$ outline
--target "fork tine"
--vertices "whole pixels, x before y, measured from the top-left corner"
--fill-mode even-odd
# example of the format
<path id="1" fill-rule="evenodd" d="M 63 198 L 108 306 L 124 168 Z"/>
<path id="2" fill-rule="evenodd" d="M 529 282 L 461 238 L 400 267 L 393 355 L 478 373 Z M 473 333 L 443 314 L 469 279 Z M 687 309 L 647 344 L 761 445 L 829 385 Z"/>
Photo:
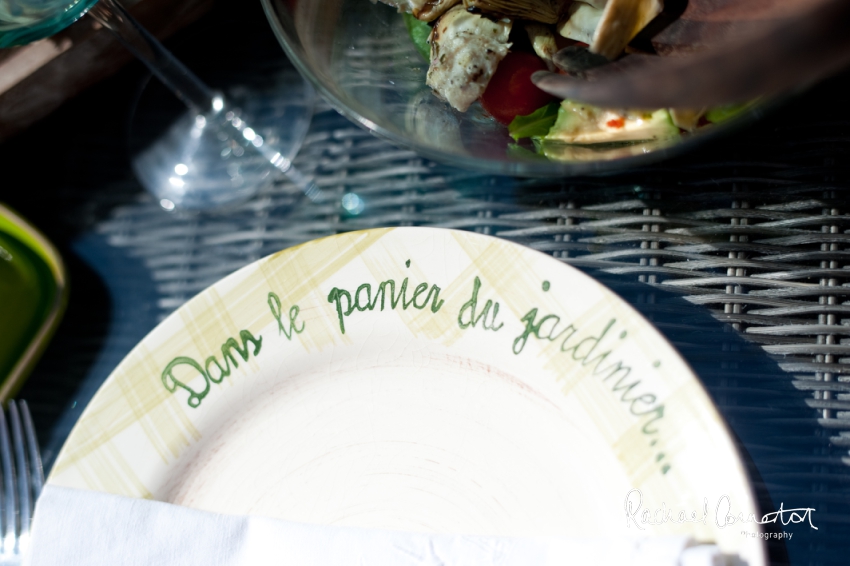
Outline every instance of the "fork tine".
<path id="1" fill-rule="evenodd" d="M 4 412 L 0 406 L 0 466 L 2 466 L 3 487 L 2 492 L 2 515 L 3 529 L 2 548 L 4 554 L 11 554 L 14 550 L 16 539 L 15 525 L 16 521 L 16 510 L 17 506 L 16 499 L 12 449 Z"/>
<path id="2" fill-rule="evenodd" d="M 32 485 L 32 495 L 34 502 L 38 497 L 43 487 L 44 483 L 44 474 L 40 451 L 35 432 L 35 427 L 26 401 L 20 400 L 19 404 L 26 441 L 28 449 L 28 460 L 30 464 L 30 473 Z"/>
<path id="3" fill-rule="evenodd" d="M 31 489 L 29 469 L 25 452 L 25 443 L 20 416 L 16 402 L 12 399 L 8 404 L 8 411 L 11 428 L 12 444 L 14 450 L 17 467 L 16 475 L 19 501 L 18 517 L 19 523 L 17 551 L 21 554 L 27 543 L 31 512 Z"/>

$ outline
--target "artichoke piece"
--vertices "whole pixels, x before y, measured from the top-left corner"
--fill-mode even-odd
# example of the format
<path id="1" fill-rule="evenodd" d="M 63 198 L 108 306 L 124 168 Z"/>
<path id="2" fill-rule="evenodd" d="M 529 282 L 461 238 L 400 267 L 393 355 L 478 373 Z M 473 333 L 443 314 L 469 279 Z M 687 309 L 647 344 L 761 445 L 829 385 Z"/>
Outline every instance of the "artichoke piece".
<path id="1" fill-rule="evenodd" d="M 544 139 L 546 141 L 585 145 L 604 143 L 647 141 L 679 137 L 679 130 L 673 123 L 667 110 L 650 111 L 632 110 L 613 110 L 603 109 L 573 101 L 566 100 L 561 103 L 556 121 Z"/>
<path id="2" fill-rule="evenodd" d="M 463 0 L 464 6 L 468 11 L 507 17 L 513 19 L 519 19 L 535 21 L 548 24 L 554 24 L 558 22 L 563 11 L 565 0 Z"/>
<path id="3" fill-rule="evenodd" d="M 611 61 L 620 55 L 631 40 L 664 9 L 662 0 L 608 0 L 606 4 L 590 45 L 590 51 L 604 56 Z"/>

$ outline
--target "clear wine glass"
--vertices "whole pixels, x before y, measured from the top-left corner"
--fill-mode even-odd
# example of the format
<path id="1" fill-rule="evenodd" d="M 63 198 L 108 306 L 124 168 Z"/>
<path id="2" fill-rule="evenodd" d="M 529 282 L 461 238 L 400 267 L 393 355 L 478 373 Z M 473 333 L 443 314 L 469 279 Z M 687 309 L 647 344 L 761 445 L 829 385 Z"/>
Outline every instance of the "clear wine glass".
<path id="1" fill-rule="evenodd" d="M 219 208 L 247 199 L 271 181 L 276 171 L 286 175 L 312 200 L 319 200 L 323 195 L 312 181 L 292 166 L 292 160 L 300 147 L 312 114 L 313 90 L 295 73 L 277 82 L 278 88 L 259 93 L 246 93 L 244 102 L 256 96 L 272 97 L 279 110 L 255 121 L 221 93 L 211 89 L 162 46 L 155 38 L 136 22 L 117 0 L 0 0 L 0 47 L 20 45 L 52 35 L 87 14 L 113 33 L 138 58 L 189 108 L 189 112 L 170 127 L 167 132 L 133 158 L 133 168 L 141 183 L 158 198 L 165 210 L 181 209 L 196 210 Z"/>

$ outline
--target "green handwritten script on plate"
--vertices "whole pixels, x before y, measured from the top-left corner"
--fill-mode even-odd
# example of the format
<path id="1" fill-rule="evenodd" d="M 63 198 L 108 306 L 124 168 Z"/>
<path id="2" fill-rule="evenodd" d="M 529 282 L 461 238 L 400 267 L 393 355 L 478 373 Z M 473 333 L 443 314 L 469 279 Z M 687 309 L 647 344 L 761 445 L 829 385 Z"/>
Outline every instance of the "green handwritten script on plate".
<path id="1" fill-rule="evenodd" d="M 241 330 L 238 335 L 242 343 L 231 337 L 225 339 L 220 349 L 220 358 L 215 354 L 208 355 L 203 364 L 188 356 L 180 356 L 172 360 L 161 373 L 162 382 L 168 391 L 174 393 L 179 389 L 189 392 L 187 402 L 190 407 L 197 408 L 210 391 L 212 383 L 219 384 L 239 366 L 239 358 L 246 363 L 251 356 L 257 357 L 262 351 L 263 336 L 255 336 L 248 330 Z M 269 292 L 267 300 L 271 312 L 278 323 L 279 333 L 284 335 L 288 341 L 295 335 L 304 331 L 306 324 L 302 321 L 299 328 L 297 319 L 301 309 L 296 304 L 290 307 L 285 321 L 280 298 L 273 292 Z M 176 374 L 178 367 L 182 370 Z"/>
<path id="2" fill-rule="evenodd" d="M 54 304 L 57 288 L 52 272 L 44 260 L 27 245 L 19 239 L 3 230 L 0 225 L 0 322 L 0 382 L 9 375 L 28 347 L 50 314 Z"/>
<path id="3" fill-rule="evenodd" d="M 612 396 L 627 414 L 634 418 L 648 445 L 657 451 L 655 460 L 662 474 L 666 474 L 670 468 L 664 453 L 655 447 L 658 443 L 666 407 L 640 377 L 632 376 L 632 366 L 617 353 L 617 348 L 628 336 L 628 330 L 611 317 L 602 327 L 586 329 L 564 320 L 558 313 L 546 313 L 534 305 L 534 294 L 530 294 L 527 313 L 512 323 L 519 331 L 512 340 L 511 351 L 514 356 L 521 356 L 531 340 L 558 345 L 558 357 L 567 371 L 555 379 L 560 380 L 574 370 L 582 370 Z M 439 298 L 441 287 L 435 283 L 412 283 L 408 277 L 377 282 L 365 282 L 347 289 L 335 286 L 327 296 L 327 302 L 338 320 L 340 335 L 346 334 L 346 320 L 356 312 L 365 313 L 390 309 L 429 311 L 436 317 L 446 303 Z M 224 338 L 219 355 L 210 354 L 203 364 L 190 357 L 180 356 L 171 361 L 162 373 L 163 384 L 172 394 L 179 389 L 189 392 L 188 405 L 196 409 L 209 392 L 212 383 L 219 383 L 239 366 L 237 356 L 244 362 L 261 353 L 263 337 L 241 329 L 239 336 L 241 343 L 232 337 Z M 500 314 L 500 303 L 492 299 L 478 300 L 484 284 L 479 276 L 474 276 L 469 297 L 464 303 L 447 306 L 462 331 L 501 332 L 511 322 Z M 305 331 L 306 323 L 298 320 L 301 308 L 294 304 L 285 309 L 275 292 L 268 292 L 267 301 L 271 314 L 278 324 L 278 334 L 289 340 Z M 545 281 L 540 285 L 544 294 L 551 290 L 551 282 Z M 180 378 L 174 373 L 182 366 Z M 652 365 L 658 369 L 660 360 Z M 410 259 L 404 265 L 410 267 Z"/>
<path id="4" fill-rule="evenodd" d="M 431 313 L 437 313 L 445 302 L 439 299 L 440 287 L 433 283 L 430 287 L 426 282 L 420 283 L 412 290 L 409 299 L 408 294 L 409 277 L 405 277 L 401 282 L 396 293 L 396 279 L 389 279 L 376 285 L 373 297 L 372 284 L 367 282 L 359 285 L 353 295 L 347 290 L 335 287 L 331 291 L 327 298 L 328 302 L 334 304 L 338 318 L 341 333 L 345 335 L 345 318 L 350 316 L 356 310 L 361 312 L 368 311 L 373 311 L 379 306 L 379 310 L 383 311 L 387 305 L 393 310 L 400 304 L 403 310 L 407 310 L 411 305 L 414 309 L 423 310 L 431 302 Z M 405 264 L 408 268 L 411 263 L 409 259 Z M 420 301 L 416 300 L 424 294 L 424 298 Z"/>
<path id="5" fill-rule="evenodd" d="M 262 345 L 262 337 L 255 337 L 249 330 L 242 330 L 239 334 L 242 343 L 241 347 L 234 338 L 229 338 L 221 345 L 221 356 L 224 366 L 214 354 L 207 357 L 203 365 L 191 357 L 181 356 L 174 359 L 168 364 L 162 374 L 162 382 L 171 393 L 176 392 L 178 388 L 189 392 L 188 403 L 190 407 L 197 408 L 208 394 L 211 388 L 211 383 L 221 383 L 224 378 L 231 375 L 232 370 L 239 367 L 237 359 L 233 354 L 234 350 L 245 363 L 253 353 L 255 357 L 260 353 Z M 175 377 L 175 370 L 181 366 L 187 366 L 193 370 L 188 379 Z M 200 389 L 193 386 L 199 376 L 203 384 Z M 253 352 L 248 348 L 249 343 L 254 347 Z M 216 376 L 214 369 L 218 372 Z"/>

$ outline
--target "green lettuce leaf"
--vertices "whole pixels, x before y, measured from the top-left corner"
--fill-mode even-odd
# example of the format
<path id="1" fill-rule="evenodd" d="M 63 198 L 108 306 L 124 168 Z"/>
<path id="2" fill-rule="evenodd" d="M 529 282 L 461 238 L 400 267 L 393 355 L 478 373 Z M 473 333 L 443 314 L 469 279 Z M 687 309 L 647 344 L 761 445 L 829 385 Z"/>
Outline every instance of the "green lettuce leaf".
<path id="1" fill-rule="evenodd" d="M 537 152 L 531 150 L 516 144 L 509 144 L 507 150 L 507 156 L 509 157 L 527 160 L 532 160 L 549 161 L 546 157 Z"/>
<path id="2" fill-rule="evenodd" d="M 541 137 L 546 135 L 555 123 L 560 105 L 558 102 L 553 102 L 541 108 L 526 116 L 516 116 L 508 127 L 510 136 L 517 140 L 530 137 Z"/>
<path id="3" fill-rule="evenodd" d="M 717 123 L 723 122 L 735 117 L 745 111 L 751 104 L 749 103 L 745 103 L 741 104 L 737 104 L 722 106 L 710 109 L 706 114 L 705 117 L 708 122 L 716 124 Z"/>
<path id="4" fill-rule="evenodd" d="M 431 26 L 427 23 L 419 20 L 409 13 L 403 13 L 405 24 L 412 41 L 419 52 L 425 60 L 430 61 L 430 46 L 428 43 L 428 38 L 431 32 Z"/>

